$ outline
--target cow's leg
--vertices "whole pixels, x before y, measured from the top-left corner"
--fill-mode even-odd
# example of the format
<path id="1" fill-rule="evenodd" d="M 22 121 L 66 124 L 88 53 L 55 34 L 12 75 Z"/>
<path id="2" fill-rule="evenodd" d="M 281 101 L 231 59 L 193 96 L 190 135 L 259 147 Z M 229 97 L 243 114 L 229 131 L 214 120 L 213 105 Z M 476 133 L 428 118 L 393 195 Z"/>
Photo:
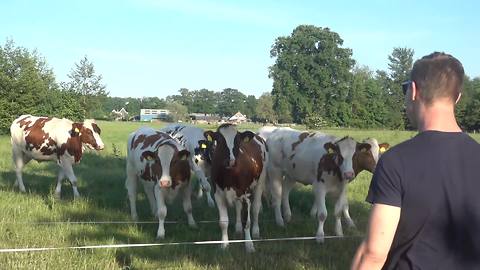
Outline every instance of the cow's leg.
<path id="1" fill-rule="evenodd" d="M 284 185 L 283 183 L 282 192 L 282 199 L 283 215 L 284 219 L 286 222 L 290 222 L 292 214 L 289 202 L 289 194 L 295 184 L 295 180 L 293 180 L 285 175 Z"/>
<path id="2" fill-rule="evenodd" d="M 313 218 L 315 218 L 317 214 L 317 206 L 315 202 L 314 202 L 310 211 L 310 216 Z"/>
<path id="3" fill-rule="evenodd" d="M 245 247 L 247 252 L 253 252 L 255 251 L 250 232 L 251 224 L 250 212 L 251 208 L 251 201 L 247 196 L 246 194 L 242 196 L 242 210 L 241 208 L 242 216 L 242 222 L 245 238 Z"/>
<path id="4" fill-rule="evenodd" d="M 327 210 L 325 202 L 326 193 L 326 189 L 322 182 L 318 181 L 314 181 L 313 185 L 313 189 L 315 198 L 315 203 L 318 210 L 317 212 L 318 226 L 316 237 L 317 242 L 322 243 L 324 242 L 324 223 L 327 217 Z"/>
<path id="5" fill-rule="evenodd" d="M 144 186 L 144 191 L 146 195 L 149 202 L 150 208 L 153 216 L 157 218 L 158 218 L 157 213 L 158 215 L 157 207 L 156 198 L 155 200 L 154 190 L 155 182 L 153 181 L 143 181 L 142 179 L 143 188 Z"/>
<path id="6" fill-rule="evenodd" d="M 228 225 L 229 221 L 227 208 L 228 206 L 224 195 L 219 193 L 221 193 L 221 189 L 217 186 L 215 194 L 215 202 L 216 202 L 219 213 L 219 225 L 221 229 L 222 239 L 223 243 L 221 244 L 221 248 L 224 249 L 228 246 Z"/>
<path id="7" fill-rule="evenodd" d="M 130 206 L 131 216 L 134 221 L 138 221 L 138 216 L 136 208 L 137 185 L 138 182 L 137 177 L 133 169 L 129 164 L 128 159 L 127 162 L 127 167 L 126 171 L 127 177 L 126 176 L 125 186 L 127 190 Z"/>
<path id="8" fill-rule="evenodd" d="M 73 191 L 74 197 L 75 198 L 81 197 L 80 196 L 77 186 L 77 179 L 73 171 L 73 169 L 72 164 L 66 162 L 62 162 L 62 167 L 65 174 L 68 178 L 71 183 Z"/>
<path id="9" fill-rule="evenodd" d="M 348 199 L 346 195 L 346 200 L 344 204 L 343 213 L 346 220 L 347 226 L 350 228 L 356 228 L 355 222 L 354 222 L 349 213 L 349 208 Z"/>
<path id="10" fill-rule="evenodd" d="M 252 216 L 253 222 L 252 231 L 252 235 L 255 239 L 260 237 L 259 226 L 259 213 L 261 209 L 262 203 L 262 195 L 265 188 L 266 174 L 267 174 L 266 170 L 263 170 L 258 180 L 258 183 L 256 187 L 255 186 L 253 201 Z"/>
<path id="11" fill-rule="evenodd" d="M 193 228 L 196 228 L 197 226 L 192 214 L 191 194 L 192 192 L 191 182 L 189 181 L 184 188 L 183 197 L 183 208 L 185 213 L 186 213 L 189 226 Z"/>
<path id="12" fill-rule="evenodd" d="M 276 224 L 283 227 L 284 226 L 284 222 L 281 211 L 281 206 L 282 184 L 282 175 L 280 170 L 276 168 L 271 168 L 274 166 L 268 166 L 268 175 L 270 179 L 269 180 L 271 184 L 271 188 L 272 204 L 274 209 L 275 217 Z"/>
<path id="13" fill-rule="evenodd" d="M 165 236 L 165 232 L 164 223 L 167 213 L 167 209 L 162 191 L 159 185 L 157 183 L 154 187 L 154 192 L 156 200 L 157 206 L 157 214 L 159 222 L 159 225 L 157 233 L 157 239 L 163 239 Z"/>
<path id="14" fill-rule="evenodd" d="M 213 208 L 214 206 L 215 208 L 215 204 L 211 195 L 211 186 L 206 177 L 203 171 L 195 162 L 191 161 L 191 167 L 192 167 L 195 174 L 198 178 L 202 189 L 206 194 L 208 206 Z"/>
<path id="15" fill-rule="evenodd" d="M 335 205 L 335 221 L 336 219 L 335 229 L 336 235 L 341 236 L 343 236 L 343 231 L 342 227 L 341 218 L 342 212 L 344 212 L 346 207 L 348 214 L 348 204 L 347 200 L 346 183 L 341 182 L 341 184 L 339 196 Z M 349 215 L 348 216 L 350 219 L 349 227 L 353 222 L 349 216 Z"/>
<path id="16" fill-rule="evenodd" d="M 235 233 L 240 234 L 242 233 L 242 227 L 243 229 L 241 217 L 242 203 L 240 200 L 235 200 L 235 206 L 236 218 L 235 229 Z"/>
<path id="17" fill-rule="evenodd" d="M 12 153 L 12 157 L 15 168 L 16 176 L 16 180 L 13 187 L 18 186 L 20 191 L 22 192 L 26 192 L 26 190 L 23 182 L 22 173 L 23 168 L 29 160 L 27 160 L 24 156 L 24 154 L 20 151 L 13 150 Z"/>
<path id="18" fill-rule="evenodd" d="M 60 199 L 61 195 L 62 182 L 65 177 L 65 173 L 63 168 L 61 166 L 58 171 L 57 180 L 57 184 L 55 190 L 55 196 Z"/>

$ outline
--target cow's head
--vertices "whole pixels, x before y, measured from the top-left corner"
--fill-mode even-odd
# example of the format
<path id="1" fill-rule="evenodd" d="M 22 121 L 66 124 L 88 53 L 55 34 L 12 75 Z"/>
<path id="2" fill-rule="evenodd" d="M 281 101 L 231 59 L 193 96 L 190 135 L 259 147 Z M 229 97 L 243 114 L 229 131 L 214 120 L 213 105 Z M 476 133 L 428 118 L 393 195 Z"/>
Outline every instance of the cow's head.
<path id="1" fill-rule="evenodd" d="M 350 181 L 354 179 L 356 175 L 354 169 L 353 160 L 354 156 L 357 151 L 369 151 L 371 147 L 368 143 L 358 143 L 353 139 L 349 137 L 345 137 L 341 139 L 333 142 L 328 142 L 324 144 L 324 147 L 327 152 L 326 158 L 333 161 L 334 165 L 338 166 L 338 170 L 340 177 L 344 180 Z"/>
<path id="2" fill-rule="evenodd" d="M 101 130 L 100 129 L 93 119 L 89 119 L 84 121 L 83 123 L 75 123 L 72 125 L 71 136 L 74 137 L 78 136 L 82 144 L 86 145 L 90 149 L 100 150 L 104 149 L 104 144 L 100 137 Z"/>
<path id="3" fill-rule="evenodd" d="M 216 132 L 206 131 L 204 134 L 207 140 L 214 142 L 211 152 L 212 160 L 214 162 L 220 162 L 224 166 L 228 168 L 235 166 L 236 158 L 240 152 L 240 147 L 242 143 L 251 141 L 255 137 L 254 133 L 250 131 L 240 132 L 238 131 L 236 126 L 232 124 L 223 124 L 218 128 Z"/>
<path id="4" fill-rule="evenodd" d="M 370 145 L 370 149 L 369 151 L 364 148 L 358 149 L 355 153 L 353 161 L 354 171 L 357 176 L 361 171 L 366 170 L 373 173 L 380 157 L 385 151 L 387 151 L 390 146 L 388 143 L 383 143 L 379 144 L 377 140 L 373 138 L 369 138 L 364 140 L 362 142 Z"/>
<path id="5" fill-rule="evenodd" d="M 213 140 L 208 140 L 208 138 L 204 138 L 206 139 L 199 140 L 198 143 L 197 147 L 195 149 L 195 158 L 202 161 L 206 162 L 211 165 L 211 154 L 214 144 Z"/>
<path id="6" fill-rule="evenodd" d="M 152 180 L 157 181 L 161 188 L 171 188 L 174 182 L 182 182 L 188 180 L 190 177 L 190 165 L 189 167 L 188 159 L 190 152 L 184 149 L 180 150 L 180 152 L 175 144 L 167 141 L 158 146 L 158 148 L 154 151 L 144 151 L 141 155 L 141 161 L 145 161 L 146 165 L 145 170 L 148 176 Z"/>

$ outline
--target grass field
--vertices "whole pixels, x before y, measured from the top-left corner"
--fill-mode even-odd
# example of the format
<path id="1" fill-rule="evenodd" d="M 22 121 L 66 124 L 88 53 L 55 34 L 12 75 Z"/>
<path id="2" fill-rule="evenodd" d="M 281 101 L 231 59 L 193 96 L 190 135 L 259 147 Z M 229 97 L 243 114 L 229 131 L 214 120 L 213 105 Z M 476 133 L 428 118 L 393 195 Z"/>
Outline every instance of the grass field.
<path id="1" fill-rule="evenodd" d="M 58 200 L 53 197 L 57 170 L 55 163 L 38 163 L 33 161 L 27 165 L 24 171 L 24 180 L 28 194 L 21 194 L 13 186 L 15 175 L 12 169 L 10 140 L 8 136 L 0 136 L 0 248 L 58 247 L 126 243 L 155 243 L 157 224 L 52 224 L 48 225 L 31 223 L 50 221 L 131 221 L 124 185 L 125 173 L 126 137 L 143 123 L 122 123 L 100 122 L 105 149 L 100 153 L 88 152 L 74 169 L 79 181 L 78 185 L 82 198 L 74 201 L 70 183 L 65 180 L 62 191 L 62 199 Z M 255 254 L 245 254 L 244 244 L 231 244 L 226 251 L 221 251 L 218 245 L 206 246 L 176 246 L 83 250 L 62 250 L 25 253 L 0 253 L 0 269 L 206 269 L 347 269 L 364 232 L 370 206 L 364 202 L 371 176 L 369 172 L 363 172 L 349 187 L 350 214 L 358 226 L 357 230 L 345 229 L 345 235 L 359 237 L 327 240 L 322 246 L 313 241 L 277 242 L 255 243 L 256 250 Z M 274 223 L 272 210 L 265 205 L 260 215 L 260 232 L 262 238 L 274 238 L 300 236 L 315 236 L 316 222 L 308 216 L 313 200 L 309 187 L 299 186 L 291 194 L 293 218 L 286 228 L 279 228 Z M 220 230 L 217 223 L 208 224 L 200 223 L 197 229 L 189 229 L 180 203 L 178 199 L 168 210 L 167 220 L 182 222 L 178 224 L 166 224 L 166 238 L 161 242 L 220 240 Z M 394 131 L 334 129 L 323 132 L 340 136 L 349 135 L 358 140 L 368 137 L 375 137 L 381 142 L 387 142 L 394 145 L 413 136 L 414 132 Z M 204 198 L 200 200 L 193 199 L 193 213 L 196 220 L 215 220 L 219 217 L 216 208 L 208 208 Z M 139 220 L 152 221 L 145 196 L 140 191 L 138 206 Z M 234 209 L 230 209 L 230 239 L 244 239 L 234 233 Z M 325 235 L 333 235 L 334 218 L 330 214 L 325 227 Z M 331 214 L 334 201 L 330 197 L 326 204 Z M 152 124 L 155 129 L 162 124 Z M 247 126 L 254 130 L 259 127 Z"/>

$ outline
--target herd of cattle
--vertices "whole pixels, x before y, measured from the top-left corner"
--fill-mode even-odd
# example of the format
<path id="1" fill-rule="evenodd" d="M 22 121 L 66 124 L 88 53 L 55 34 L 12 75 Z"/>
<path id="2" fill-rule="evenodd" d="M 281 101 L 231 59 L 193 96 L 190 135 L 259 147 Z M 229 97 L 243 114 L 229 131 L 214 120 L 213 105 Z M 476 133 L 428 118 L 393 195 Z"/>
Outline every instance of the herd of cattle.
<path id="1" fill-rule="evenodd" d="M 191 202 L 192 187 L 190 179 L 192 172 L 199 181 L 201 190 L 206 196 L 209 207 L 214 207 L 216 202 L 219 213 L 219 223 L 222 235 L 222 249 L 228 245 L 228 206 L 234 206 L 236 211 L 236 232 L 244 232 L 246 251 L 254 251 L 252 236 L 257 239 L 260 234 L 258 218 L 262 203 L 262 194 L 271 199 L 277 225 L 282 226 L 292 218 L 289 200 L 289 193 L 296 182 L 313 186 L 315 200 L 310 214 L 318 220 L 317 241 L 324 242 L 324 225 L 327 215 L 325 197 L 328 192 L 338 192 L 338 197 L 334 210 L 336 235 L 343 235 L 341 219 L 343 213 L 348 226 L 356 226 L 349 214 L 346 185 L 363 170 L 373 172 L 380 155 L 390 146 L 386 143 L 380 144 L 374 139 L 367 139 L 360 143 L 349 137 L 339 138 L 319 132 L 310 133 L 289 128 L 263 127 L 256 133 L 249 131 L 239 132 L 234 124 L 223 124 L 215 131 L 205 131 L 198 127 L 179 124 L 173 124 L 159 130 L 143 127 L 129 135 L 126 165 L 126 185 L 132 218 L 137 221 L 136 201 L 137 185 L 141 182 L 153 213 L 159 220 L 157 238 L 165 238 L 164 222 L 167 214 L 166 203 L 170 202 L 180 193 L 183 200 L 183 207 L 190 226 L 195 227 Z M 60 197 L 62 180 L 66 177 L 71 181 L 75 198 L 79 196 L 72 165 L 80 161 L 85 146 L 97 150 L 103 149 L 104 145 L 100 137 L 101 130 L 93 119 L 78 123 L 65 119 L 39 117 L 24 115 L 15 120 L 11 126 L 12 155 L 16 173 L 15 186 L 25 193 L 21 170 L 32 159 L 39 161 L 55 160 L 60 166 L 55 194 Z M 211 197 L 212 186 L 215 200 Z"/>

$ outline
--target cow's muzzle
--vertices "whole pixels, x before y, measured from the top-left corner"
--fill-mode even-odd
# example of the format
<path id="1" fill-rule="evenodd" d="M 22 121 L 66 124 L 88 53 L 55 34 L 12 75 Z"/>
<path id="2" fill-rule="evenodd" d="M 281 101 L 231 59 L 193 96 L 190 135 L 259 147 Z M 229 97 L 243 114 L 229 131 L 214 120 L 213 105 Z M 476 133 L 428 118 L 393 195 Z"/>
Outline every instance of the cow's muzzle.
<path id="1" fill-rule="evenodd" d="M 353 180 L 354 176 L 355 178 L 355 173 L 353 172 L 344 172 L 343 177 L 343 179 L 349 181 Z"/>
<path id="2" fill-rule="evenodd" d="M 172 183 L 170 180 L 160 180 L 159 183 L 160 187 L 163 188 L 167 188 L 171 187 Z"/>

